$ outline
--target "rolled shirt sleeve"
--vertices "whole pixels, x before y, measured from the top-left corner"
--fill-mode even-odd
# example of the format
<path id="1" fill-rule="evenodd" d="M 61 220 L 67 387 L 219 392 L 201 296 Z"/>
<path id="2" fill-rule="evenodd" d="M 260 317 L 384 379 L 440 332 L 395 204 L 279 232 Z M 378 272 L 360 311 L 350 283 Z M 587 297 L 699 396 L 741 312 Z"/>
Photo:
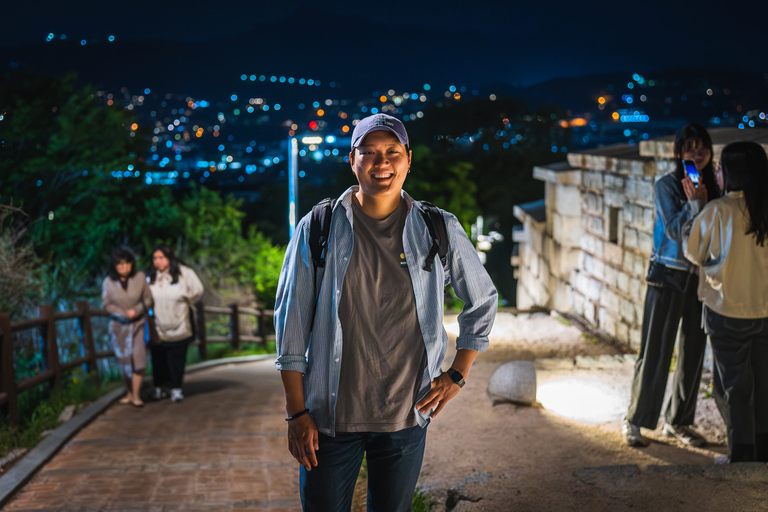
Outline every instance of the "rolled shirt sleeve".
<path id="1" fill-rule="evenodd" d="M 484 267 L 480 261 L 475 248 L 454 215 L 447 213 L 444 214 L 451 248 L 448 255 L 448 264 L 451 283 L 458 298 L 464 302 L 463 310 L 458 317 L 459 335 L 456 340 L 456 348 L 480 351 L 485 351 L 489 345 L 489 336 L 495 317 L 498 301 L 497 291 Z"/>
<path id="2" fill-rule="evenodd" d="M 307 373 L 307 352 L 311 328 L 312 315 L 315 304 L 314 266 L 309 253 L 309 217 L 305 217 L 300 222 L 287 247 L 278 283 L 274 318 L 277 357 L 275 365 L 278 370 L 290 370 Z"/>

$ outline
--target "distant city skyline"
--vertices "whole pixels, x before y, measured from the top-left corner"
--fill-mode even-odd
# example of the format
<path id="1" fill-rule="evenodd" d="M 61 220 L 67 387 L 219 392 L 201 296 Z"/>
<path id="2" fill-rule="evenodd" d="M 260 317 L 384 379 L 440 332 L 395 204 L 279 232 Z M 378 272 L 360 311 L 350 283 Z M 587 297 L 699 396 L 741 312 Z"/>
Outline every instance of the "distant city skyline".
<path id="1" fill-rule="evenodd" d="M 251 2 L 243 0 L 221 0 L 214 3 L 204 1 L 107 3 L 88 0 L 72 3 L 32 0 L 27 2 L 10 2 L 0 10 L 0 14 L 6 21 L 0 36 L 0 46 L 13 47 L 44 42 L 50 33 L 59 38 L 64 33 L 69 40 L 103 41 L 112 35 L 119 41 L 165 40 L 172 41 L 201 41 L 236 36 L 310 11 L 396 29 L 398 41 L 377 30 L 371 37 L 379 40 L 382 54 L 371 57 L 383 58 L 388 47 L 406 48 L 417 56 L 424 50 L 415 44 L 409 48 L 408 29 L 412 29 L 416 42 L 420 31 L 433 31 L 445 39 L 434 41 L 435 47 L 449 54 L 452 50 L 450 34 L 476 33 L 477 37 L 497 41 L 496 47 L 486 49 L 497 55 L 506 68 L 513 68 L 520 86 L 565 76 L 576 76 L 634 68 L 639 71 L 679 66 L 688 67 L 725 66 L 756 72 L 768 71 L 765 55 L 768 44 L 754 22 L 768 15 L 768 3 L 739 1 L 728 4 L 707 0 L 693 4 L 652 0 L 640 3 L 564 2 L 507 2 L 446 0 L 439 3 L 414 1 L 392 7 L 386 4 L 344 0 L 319 4 L 308 2 Z M 356 46 L 356 39 L 350 36 L 347 48 L 337 48 L 325 58 L 344 59 Z M 311 58 L 312 49 L 296 47 L 296 59 Z M 290 33 L 274 45 L 291 46 Z M 317 26 L 318 45 L 325 37 L 322 26 Z M 362 28 L 349 26 L 350 33 Z"/>

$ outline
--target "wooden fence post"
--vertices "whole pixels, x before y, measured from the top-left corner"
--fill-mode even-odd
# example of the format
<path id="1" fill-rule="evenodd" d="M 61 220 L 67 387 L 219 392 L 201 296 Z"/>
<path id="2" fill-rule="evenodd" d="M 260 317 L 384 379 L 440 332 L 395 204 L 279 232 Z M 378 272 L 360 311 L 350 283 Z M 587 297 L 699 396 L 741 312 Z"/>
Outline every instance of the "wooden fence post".
<path id="1" fill-rule="evenodd" d="M 79 315 L 78 317 L 80 329 L 80 334 L 83 345 L 88 358 L 87 368 L 93 379 L 96 386 L 100 386 L 100 378 L 98 372 L 97 360 L 92 328 L 91 315 L 89 305 L 87 301 L 78 301 L 76 304 L 76 309 Z"/>
<path id="2" fill-rule="evenodd" d="M 266 318 L 265 311 L 262 307 L 257 307 L 257 311 L 259 312 L 258 321 L 258 334 L 262 339 L 262 344 L 265 350 L 267 348 L 266 329 Z"/>
<path id="3" fill-rule="evenodd" d="M 230 318 L 230 327 L 232 343 L 233 350 L 239 350 L 240 346 L 240 339 L 239 316 L 238 306 L 236 303 L 229 304 L 232 311 Z"/>
<path id="4" fill-rule="evenodd" d="M 52 305 L 39 305 L 39 317 L 46 320 L 46 324 L 43 328 L 43 337 L 45 345 L 44 356 L 46 364 L 46 369 L 52 370 L 54 374 L 53 387 L 60 390 L 62 386 L 62 377 L 59 360 L 56 325 Z"/>
<path id="5" fill-rule="evenodd" d="M 18 423 L 18 414 L 17 397 L 14 368 L 13 363 L 13 354 L 11 324 L 10 315 L 6 313 L 0 315 L 0 334 L 2 334 L 2 341 L 0 347 L 0 393 L 6 394 L 7 398 L 6 404 L 2 406 L 3 412 L 7 413 L 11 427 Z"/>
<path id="6" fill-rule="evenodd" d="M 207 360 L 207 338 L 205 318 L 205 310 L 202 302 L 196 302 L 198 329 L 198 353 L 201 360 Z"/>

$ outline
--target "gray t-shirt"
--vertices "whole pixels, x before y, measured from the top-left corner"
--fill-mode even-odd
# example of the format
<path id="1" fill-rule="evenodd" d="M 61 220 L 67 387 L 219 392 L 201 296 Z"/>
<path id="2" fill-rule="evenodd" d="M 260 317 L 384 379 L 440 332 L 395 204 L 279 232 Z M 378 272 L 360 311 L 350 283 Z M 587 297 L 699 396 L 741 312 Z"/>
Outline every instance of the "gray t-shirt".
<path id="1" fill-rule="evenodd" d="M 339 388 L 336 406 L 336 432 L 393 432 L 417 425 L 413 408 L 427 361 L 426 351 L 417 317 L 415 298 L 403 248 L 403 230 L 408 212 L 406 203 L 402 200 L 396 210 L 385 219 L 379 220 L 367 217 L 353 198 L 353 218 L 354 246 L 345 276 L 339 308 L 339 317 L 342 328 L 343 341 Z"/>

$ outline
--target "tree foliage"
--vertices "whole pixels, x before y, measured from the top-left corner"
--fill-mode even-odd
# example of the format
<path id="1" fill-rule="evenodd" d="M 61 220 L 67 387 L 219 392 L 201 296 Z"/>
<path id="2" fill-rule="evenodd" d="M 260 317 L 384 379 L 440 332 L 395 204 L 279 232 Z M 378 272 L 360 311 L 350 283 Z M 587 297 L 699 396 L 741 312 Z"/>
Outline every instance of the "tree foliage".
<path id="1" fill-rule="evenodd" d="M 125 108 L 108 106 L 93 87 L 78 87 L 75 74 L 54 78 L 11 72 L 0 80 L 0 198 L 11 198 L 30 215 L 25 229 L 36 254 L 42 282 L 41 301 L 69 300 L 96 295 L 112 249 L 120 245 L 131 246 L 148 265 L 150 249 L 160 241 L 169 243 L 216 287 L 239 285 L 255 292 L 270 293 L 266 284 L 277 277 L 245 275 L 245 271 L 260 274 L 263 270 L 247 262 L 260 258 L 255 252 L 280 253 L 281 249 L 253 232 L 244 236 L 239 202 L 222 199 L 218 194 L 206 189 L 194 189 L 184 197 L 167 187 L 145 185 L 142 177 L 146 168 L 143 161 L 148 142 L 146 134 L 136 127 L 134 114 Z M 5 244 L 0 250 L 10 254 Z"/>

